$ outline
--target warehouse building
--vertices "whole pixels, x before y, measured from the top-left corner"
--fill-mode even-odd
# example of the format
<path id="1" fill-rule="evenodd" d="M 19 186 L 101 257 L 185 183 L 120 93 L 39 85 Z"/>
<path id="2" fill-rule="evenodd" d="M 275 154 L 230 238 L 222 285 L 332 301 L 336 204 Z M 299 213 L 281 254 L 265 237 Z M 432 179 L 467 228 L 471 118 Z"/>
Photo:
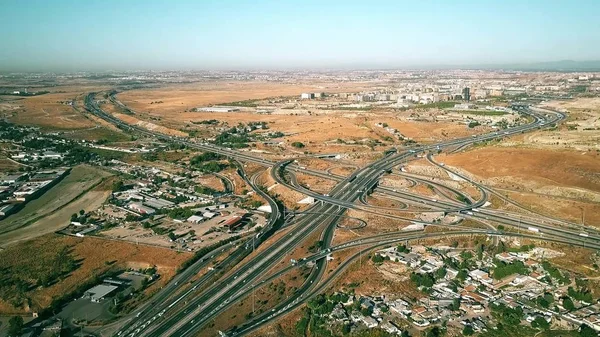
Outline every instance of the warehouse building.
<path id="1" fill-rule="evenodd" d="M 113 285 L 109 285 L 101 284 L 90 289 L 85 292 L 84 297 L 89 298 L 93 302 L 98 303 L 100 302 L 106 297 L 113 292 L 118 289 L 118 287 Z"/>
<path id="2" fill-rule="evenodd" d="M 241 216 L 236 215 L 226 220 L 223 224 L 223 226 L 227 228 L 230 231 L 234 230 L 237 227 L 242 223 L 243 217 Z"/>
<path id="3" fill-rule="evenodd" d="M 150 215 L 155 213 L 155 209 L 143 205 L 139 203 L 131 202 L 127 207 L 135 212 L 136 212 L 142 215 Z"/>
<path id="4" fill-rule="evenodd" d="M 199 112 L 214 112 L 221 113 L 232 112 L 236 112 L 240 110 L 240 109 L 236 107 L 220 106 L 215 106 L 213 107 L 208 107 L 196 108 L 195 110 Z"/>

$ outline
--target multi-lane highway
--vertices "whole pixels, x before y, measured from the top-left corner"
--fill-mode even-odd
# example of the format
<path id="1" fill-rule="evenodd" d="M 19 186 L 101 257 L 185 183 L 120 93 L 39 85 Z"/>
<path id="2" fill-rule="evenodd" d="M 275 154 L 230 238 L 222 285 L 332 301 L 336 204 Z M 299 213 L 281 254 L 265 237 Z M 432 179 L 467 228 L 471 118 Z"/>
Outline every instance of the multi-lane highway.
<path id="1" fill-rule="evenodd" d="M 516 228 L 518 232 L 502 232 L 456 226 L 443 234 L 450 235 L 476 234 L 495 236 L 502 235 L 519 236 L 590 247 L 600 250 L 600 237 L 595 232 L 578 230 L 547 219 L 547 223 L 482 208 L 492 190 L 465 177 L 460 176 L 480 191 L 478 200 L 471 200 L 463 192 L 417 177 L 407 177 L 411 182 L 430 184 L 442 195 L 448 196 L 442 200 L 433 200 L 413 193 L 377 186 L 380 178 L 402 163 L 414 159 L 417 154 L 440 150 L 457 150 L 478 142 L 509 136 L 560 122 L 566 117 L 562 113 L 544 110 L 524 110 L 520 112 L 533 119 L 530 123 L 478 136 L 457 139 L 436 144 L 412 148 L 406 151 L 388 155 L 355 171 L 347 178 L 330 172 L 304 168 L 294 163 L 292 159 L 275 162 L 242 152 L 154 132 L 128 124 L 101 110 L 94 99 L 95 93 L 90 93 L 85 100 L 87 110 L 121 128 L 169 142 L 176 142 L 201 151 L 218 153 L 242 162 L 248 162 L 271 168 L 271 173 L 274 179 L 287 187 L 313 197 L 320 202 L 313 205 L 308 212 L 296 216 L 294 226 L 284 235 L 271 242 L 268 247 L 248 256 L 241 253 L 234 259 L 232 254 L 225 260 L 230 262 L 226 267 L 239 262 L 232 270 L 221 275 L 205 275 L 192 287 L 173 296 L 182 283 L 172 281 L 163 292 L 153 298 L 152 305 L 136 311 L 139 316 L 122 321 L 128 325 L 116 334 L 132 336 L 192 336 L 202 330 L 205 324 L 229 308 L 232 304 L 248 295 L 251 290 L 290 270 L 290 266 L 268 276 L 268 271 L 316 231 L 320 231 L 320 236 L 323 246 L 320 252 L 301 261 L 299 265 L 314 262 L 315 266 L 303 285 L 287 300 L 275 306 L 272 311 L 254 317 L 241 327 L 229 334 L 239 335 L 249 332 L 288 312 L 322 289 L 352 261 L 353 257 L 344 262 L 321 283 L 327 261 L 324 257 L 333 251 L 354 248 L 359 245 L 367 250 L 402 240 L 434 237 L 440 233 L 390 233 L 335 247 L 330 247 L 337 222 L 347 209 L 355 209 L 405 221 L 415 220 L 392 214 L 395 210 L 406 214 L 432 211 L 455 212 L 466 218 L 507 225 Z M 257 236 L 260 240 L 257 244 L 263 243 L 265 238 L 277 231 L 281 210 L 276 201 L 256 185 L 256 176 L 248 178 L 240 167 L 238 172 L 254 190 L 268 202 L 274 212 L 269 223 Z M 307 174 L 335 181 L 335 186 L 328 194 L 321 194 L 302 187 L 297 182 L 294 173 Z M 369 205 L 364 197 L 371 190 L 403 202 L 400 208 L 385 208 Z M 202 260 L 178 277 L 183 279 L 203 266 Z M 452 194 L 470 202 L 460 202 L 452 199 Z M 247 243 L 234 250 L 241 252 L 248 247 Z M 428 156 L 429 160 L 443 169 L 448 170 Z M 422 222 L 427 225 L 442 226 L 434 223 Z M 284 178 L 287 170 L 289 181 Z"/>

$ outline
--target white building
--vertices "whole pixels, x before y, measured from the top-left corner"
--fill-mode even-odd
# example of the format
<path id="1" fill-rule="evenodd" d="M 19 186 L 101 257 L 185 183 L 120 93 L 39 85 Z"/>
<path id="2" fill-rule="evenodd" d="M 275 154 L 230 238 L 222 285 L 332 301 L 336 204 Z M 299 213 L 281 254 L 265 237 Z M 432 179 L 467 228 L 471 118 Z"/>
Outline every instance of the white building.
<path id="1" fill-rule="evenodd" d="M 197 224 L 203 221 L 204 219 L 204 217 L 195 215 L 191 215 L 186 221 L 188 222 Z"/>
<path id="2" fill-rule="evenodd" d="M 92 302 L 96 302 L 97 303 L 101 301 L 108 295 L 118 289 L 118 287 L 117 286 L 101 284 L 90 289 L 85 292 L 84 296 L 90 298 Z"/>
<path id="3" fill-rule="evenodd" d="M 202 214 L 202 217 L 209 219 L 211 219 L 216 216 L 216 214 L 211 212 L 206 212 Z"/>
<path id="4" fill-rule="evenodd" d="M 145 206 L 139 203 L 130 203 L 127 207 L 132 210 L 142 215 L 150 215 L 155 213 L 155 211 L 153 208 Z"/>
<path id="5" fill-rule="evenodd" d="M 214 112 L 221 113 L 232 112 L 236 112 L 240 110 L 239 108 L 235 107 L 220 106 L 216 106 L 214 107 L 209 107 L 197 108 L 194 110 L 201 112 Z"/>

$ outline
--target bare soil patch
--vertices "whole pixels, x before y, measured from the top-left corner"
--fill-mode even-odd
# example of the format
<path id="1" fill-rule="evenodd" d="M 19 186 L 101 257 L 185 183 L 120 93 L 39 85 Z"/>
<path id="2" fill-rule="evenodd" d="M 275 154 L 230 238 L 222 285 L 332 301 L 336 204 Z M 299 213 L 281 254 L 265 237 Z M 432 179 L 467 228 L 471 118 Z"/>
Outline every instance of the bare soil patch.
<path id="1" fill-rule="evenodd" d="M 523 148 L 511 148 L 489 147 L 451 155 L 438 155 L 438 160 L 450 165 L 462 168 L 473 174 L 486 179 L 502 177 L 502 180 L 496 180 L 498 185 L 510 186 L 515 179 L 519 179 L 530 182 L 535 187 L 540 187 L 550 185 L 562 187 L 574 187 L 599 192 L 600 188 L 600 156 L 592 153 L 585 153 L 566 151 L 553 151 Z"/>

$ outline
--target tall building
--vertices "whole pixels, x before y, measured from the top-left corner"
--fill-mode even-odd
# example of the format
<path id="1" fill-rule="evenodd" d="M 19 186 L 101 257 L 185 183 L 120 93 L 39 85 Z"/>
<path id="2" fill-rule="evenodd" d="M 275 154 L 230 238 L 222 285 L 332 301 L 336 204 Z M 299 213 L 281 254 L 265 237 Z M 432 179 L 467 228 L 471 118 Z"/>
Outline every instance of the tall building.
<path id="1" fill-rule="evenodd" d="M 470 101 L 470 89 L 469 87 L 465 87 L 462 91 L 462 96 L 465 101 Z"/>

